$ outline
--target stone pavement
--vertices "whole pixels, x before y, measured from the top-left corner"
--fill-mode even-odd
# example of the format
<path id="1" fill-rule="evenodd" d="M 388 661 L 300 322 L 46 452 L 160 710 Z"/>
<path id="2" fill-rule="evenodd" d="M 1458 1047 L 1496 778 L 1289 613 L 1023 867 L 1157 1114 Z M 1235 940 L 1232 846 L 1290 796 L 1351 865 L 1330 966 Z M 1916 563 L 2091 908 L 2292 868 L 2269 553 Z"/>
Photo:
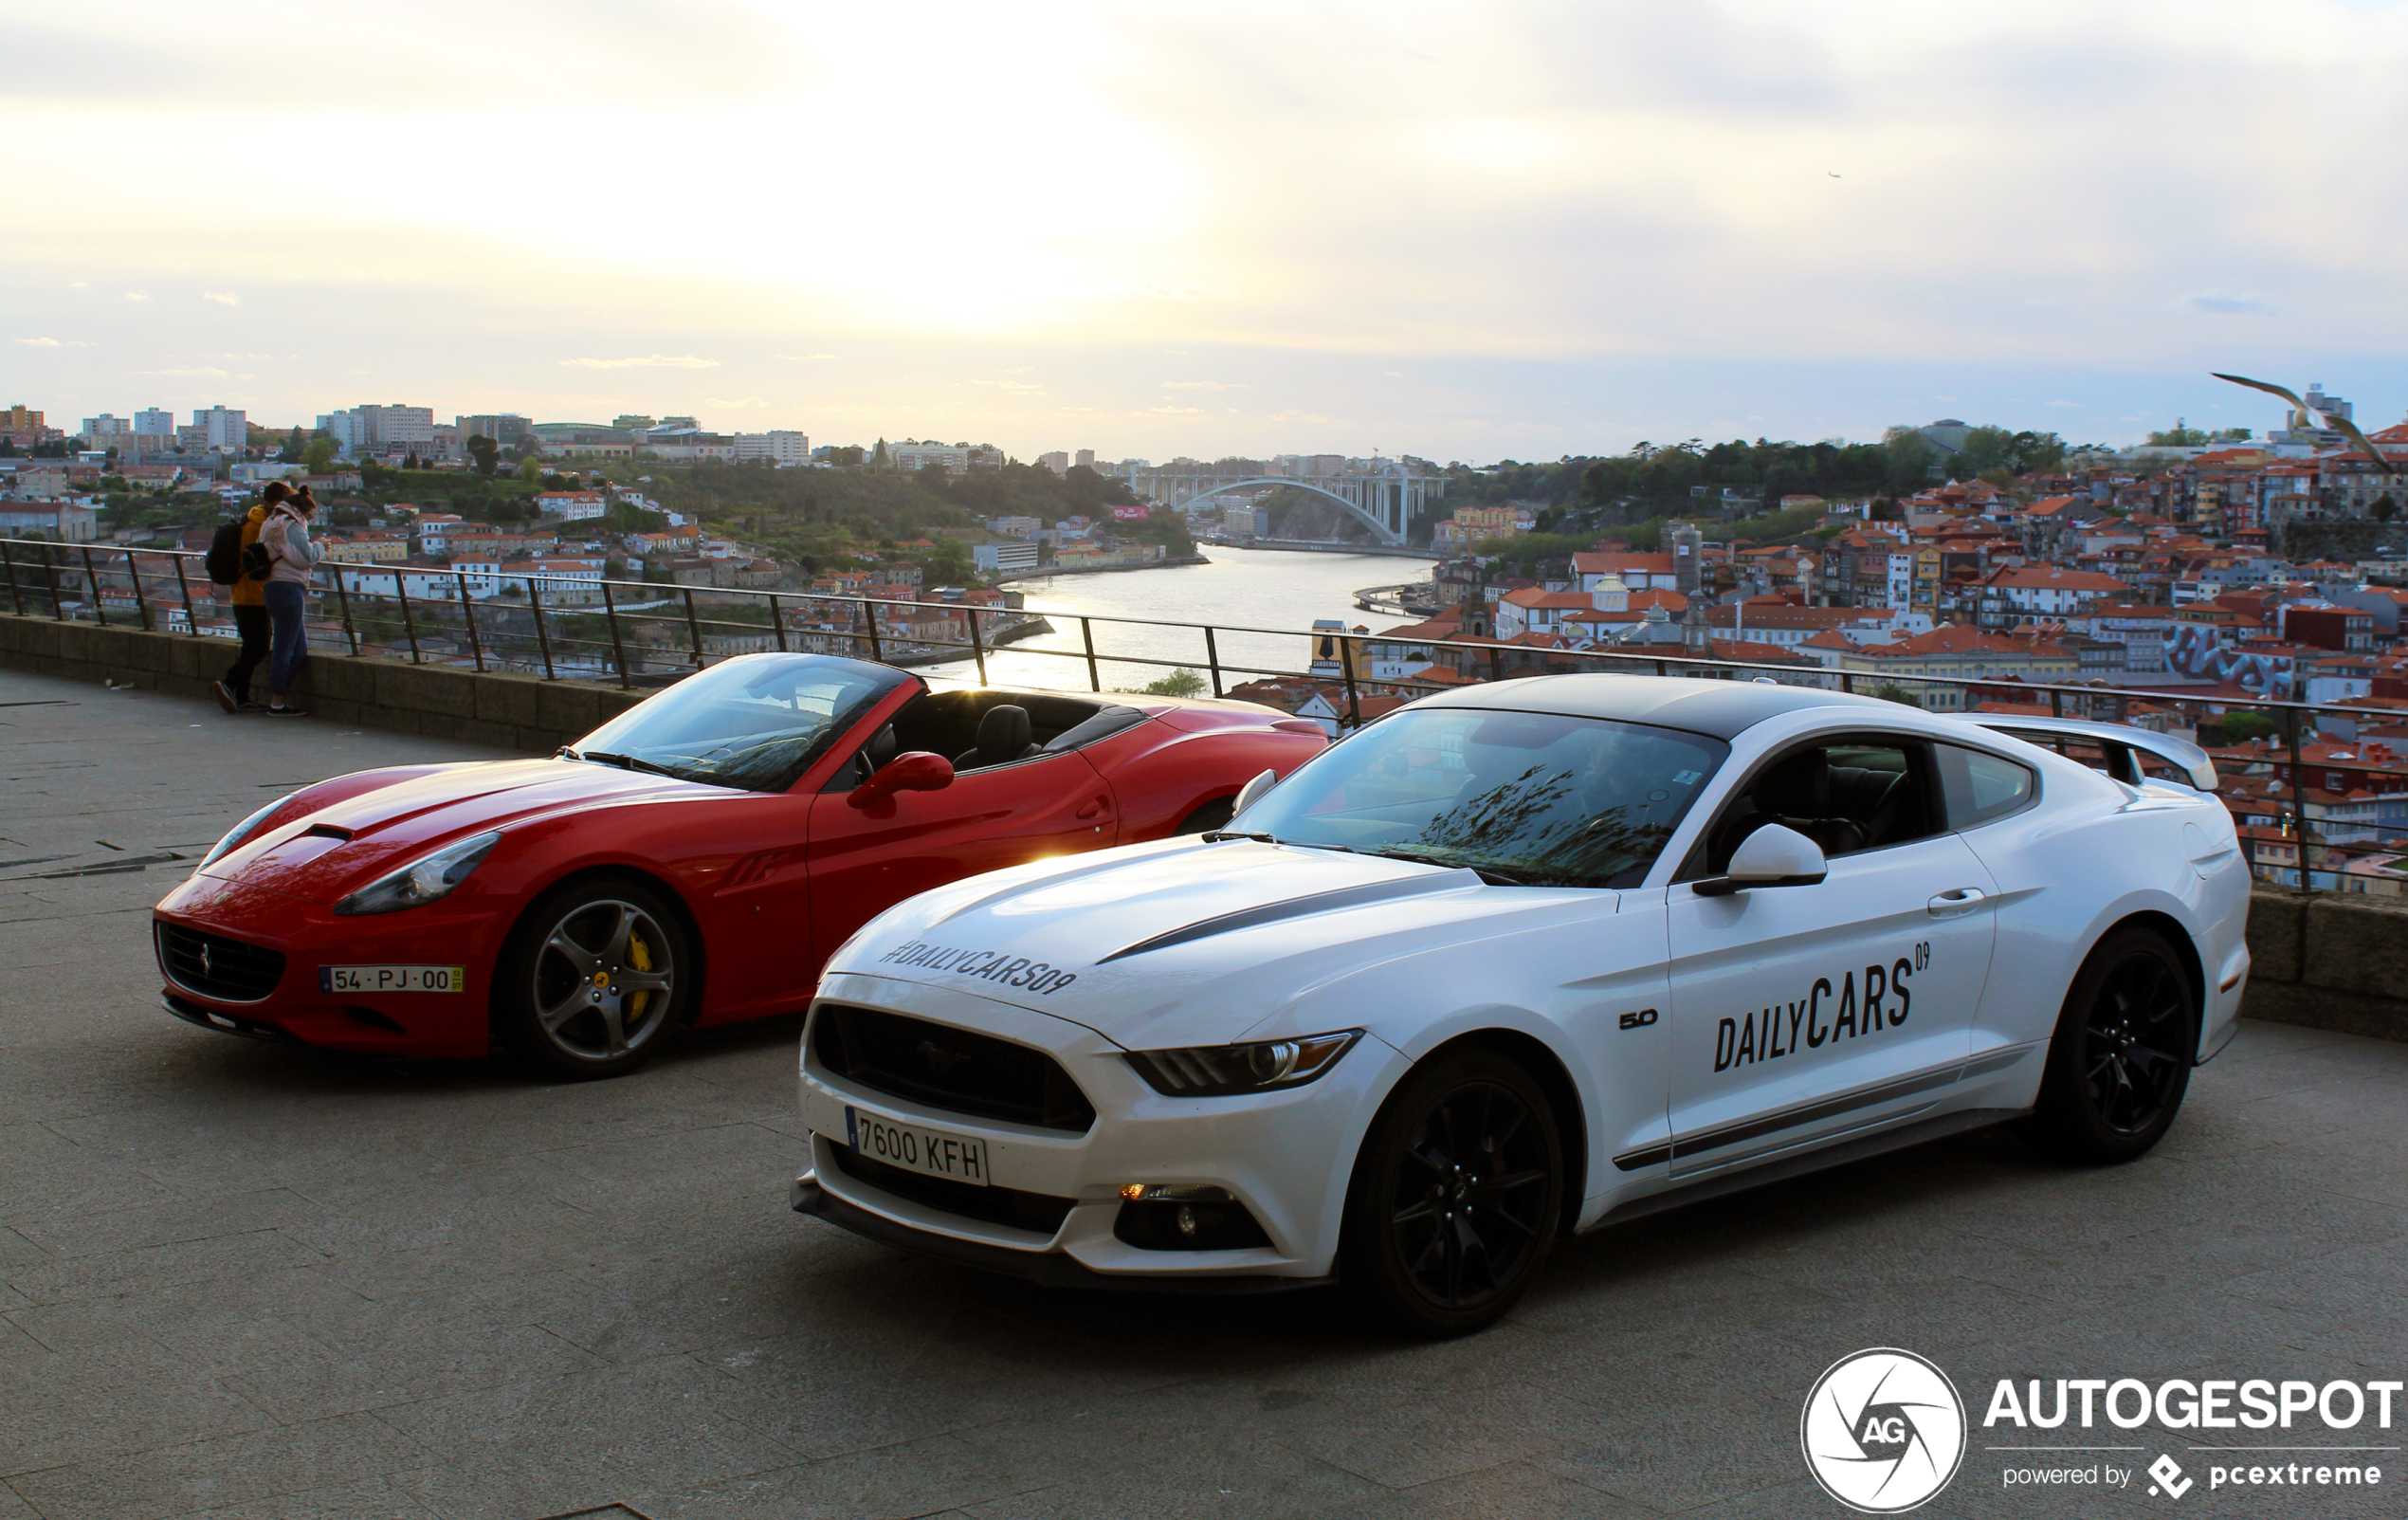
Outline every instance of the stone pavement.
<path id="1" fill-rule="evenodd" d="M 160 1011 L 144 915 L 191 857 L 277 790 L 351 767 L 478 755 L 460 745 L 241 718 L 174 699 L 0 673 L 0 1517 L 545 1517 L 615 1505 L 653 1520 L 957 1513 L 995 1520 L 1067 1517 L 1838 1515 L 1798 1456 L 1800 1401 L 1828 1363 L 1868 1345 L 1909 1347 L 1948 1370 L 1978 1419 L 1998 1377 L 2398 1379 L 2408 1364 L 2408 1047 L 2257 1024 L 2198 1075 L 2179 1127 L 2141 1164 L 2086 1173 L 2043 1164 L 2004 1134 L 1980 1134 L 1674 1213 L 1566 1246 L 1533 1299 L 1490 1334 L 1439 1346 L 1382 1343 L 1319 1296 L 1214 1304 L 1046 1293 L 901 1256 L 786 1211 L 786 1182 L 805 1151 L 792 1106 L 793 1020 L 694 1043 L 628 1081 L 546 1086 L 502 1064 L 369 1060 L 263 1047 L 183 1026 Z M 2386 1486 L 2345 1502 L 2311 1493 L 2006 1492 L 1978 1424 L 1963 1472 L 1921 1515 L 2398 1514 L 2408 1464 L 2384 1452 Z M 2091 1437 L 2175 1456 L 2199 1478 L 2198 1433 L 2145 1428 Z"/>

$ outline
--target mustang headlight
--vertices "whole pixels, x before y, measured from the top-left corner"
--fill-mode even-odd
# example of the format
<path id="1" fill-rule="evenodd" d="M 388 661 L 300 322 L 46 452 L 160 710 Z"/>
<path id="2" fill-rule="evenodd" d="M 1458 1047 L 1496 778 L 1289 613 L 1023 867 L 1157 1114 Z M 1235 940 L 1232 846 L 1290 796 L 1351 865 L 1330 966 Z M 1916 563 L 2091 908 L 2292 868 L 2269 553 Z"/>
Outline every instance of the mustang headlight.
<path id="1" fill-rule="evenodd" d="M 1126 1053 L 1125 1059 L 1151 1087 L 1164 1095 L 1186 1097 L 1233 1095 L 1301 1086 L 1325 1073 L 1365 1033 L 1359 1029 L 1268 1042 Z"/>
<path id="2" fill-rule="evenodd" d="M 465 880 L 502 837 L 498 832 L 489 832 L 460 840 L 424 856 L 344 898 L 333 907 L 337 915 L 379 914 L 417 907 L 443 898 Z"/>
<path id="3" fill-rule="evenodd" d="M 196 872 L 214 863 L 243 844 L 266 818 L 288 801 L 292 793 L 263 807 L 240 822 L 219 839 L 195 868 Z"/>

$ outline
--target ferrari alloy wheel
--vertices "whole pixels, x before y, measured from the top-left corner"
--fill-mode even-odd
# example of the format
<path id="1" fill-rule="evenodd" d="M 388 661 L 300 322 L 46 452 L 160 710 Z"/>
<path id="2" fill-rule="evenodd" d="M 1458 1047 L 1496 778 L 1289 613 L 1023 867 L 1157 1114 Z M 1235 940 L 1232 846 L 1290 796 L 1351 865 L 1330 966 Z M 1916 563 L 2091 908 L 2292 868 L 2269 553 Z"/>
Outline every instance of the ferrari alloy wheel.
<path id="1" fill-rule="evenodd" d="M 1438 1057 L 1412 1072 L 1384 1105 L 1366 1137 L 1350 1191 L 1341 1271 L 1367 1309 L 1395 1330 L 1424 1337 L 1457 1335 L 1483 1328 L 1512 1308 L 1542 1264 L 1559 1226 L 1562 1187 L 1561 1154 L 1553 1110 L 1541 1089 L 1518 1064 L 1491 1053 L 1476 1051 Z"/>
<path id="2" fill-rule="evenodd" d="M 2029 1127 L 2032 1138 L 2044 1150 L 2066 1161 L 2097 1163 L 2129 1161 L 2148 1151 L 2170 1126 L 2184 1096 L 2198 1039 L 2198 1001 L 2188 971 L 2161 936 L 2136 928 L 2112 934 L 2091 953 L 2072 984 L 2052 1043 L 2038 1105 Z"/>
<path id="3" fill-rule="evenodd" d="M 681 922 L 653 889 L 635 882 L 600 882 L 569 888 L 545 898 L 521 922 L 505 952 L 496 987 L 498 1022 L 504 1038 L 521 1056 L 561 1074 L 581 1077 L 617 1075 L 641 1064 L 669 1038 L 683 1016 L 690 957 Z"/>

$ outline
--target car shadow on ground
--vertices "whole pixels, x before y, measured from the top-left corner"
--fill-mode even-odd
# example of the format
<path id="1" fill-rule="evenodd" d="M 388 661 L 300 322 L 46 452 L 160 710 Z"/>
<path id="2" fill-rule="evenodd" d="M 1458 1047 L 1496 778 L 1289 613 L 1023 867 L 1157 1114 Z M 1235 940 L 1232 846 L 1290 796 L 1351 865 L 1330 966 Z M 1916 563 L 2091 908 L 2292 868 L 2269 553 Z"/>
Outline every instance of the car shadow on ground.
<path id="1" fill-rule="evenodd" d="M 1742 1325 L 1750 1317 L 1740 1301 L 1753 1293 L 1789 1313 L 1798 1306 L 1773 1279 L 1794 1273 L 1810 1297 L 1856 1291 L 1840 1262 L 1847 1252 L 1927 1231 L 1936 1216 L 1978 1214 L 1994 1188 L 2026 1186 L 2064 1173 L 2001 1128 L 1970 1133 L 1707 1200 L 1556 1242 L 1541 1279 L 1498 1331 L 1685 1321 L 1697 1314 Z M 924 1325 L 932 1296 L 940 1294 L 956 1331 L 971 1342 L 1014 1343 L 1031 1334 L 1054 1342 L 1053 1357 L 1091 1343 L 1099 1366 L 1126 1367 L 1131 1345 L 1184 1346 L 1206 1365 L 1268 1357 L 1283 1363 L 1409 1346 L 1355 1312 L 1342 1285 L 1256 1295 L 1049 1289 L 880 1248 L 845 1266 L 814 1272 L 812 1291 L 844 1297 L 854 1313 Z M 1967 1235 L 1931 1247 L 1937 1253 L 1962 1252 L 1969 1270 L 1990 1248 Z"/>
<path id="2" fill-rule="evenodd" d="M 638 1086 L 662 1074 L 708 1075 L 734 1063 L 777 1065 L 780 1076 L 799 1043 L 804 1016 L 796 1012 L 702 1030 L 687 1030 L 645 1066 L 621 1077 L 577 1080 L 535 1068 L 498 1046 L 484 1056 L 449 1058 L 342 1051 L 228 1036 L 199 1042 L 178 1061 L 190 1075 L 252 1093 L 304 1092 L 314 1096 L 448 1094 L 536 1089 L 611 1088 L 622 1082 Z"/>

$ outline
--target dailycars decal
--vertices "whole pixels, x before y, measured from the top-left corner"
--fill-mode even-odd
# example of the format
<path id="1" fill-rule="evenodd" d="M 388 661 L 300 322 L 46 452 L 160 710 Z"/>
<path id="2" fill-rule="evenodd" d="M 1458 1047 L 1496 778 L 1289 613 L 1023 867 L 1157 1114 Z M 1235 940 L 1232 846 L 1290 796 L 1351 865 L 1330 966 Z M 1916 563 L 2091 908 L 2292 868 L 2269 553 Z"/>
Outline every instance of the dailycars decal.
<path id="1" fill-rule="evenodd" d="M 1831 980 L 1819 976 L 1804 998 L 1719 1021 L 1713 1070 L 1717 1071 L 1786 1056 L 1800 1048 L 1817 1049 L 1828 1043 L 1897 1027 L 1907 1021 L 1911 1006 L 1910 975 L 1930 965 L 1930 943 L 1922 942 L 1886 967 L 1877 963 L 1863 967 L 1863 996 L 1860 1003 L 1856 972 L 1845 972 L 1837 994 L 1837 1005 L 1826 1024 L 1822 1001 L 1834 993 Z"/>

